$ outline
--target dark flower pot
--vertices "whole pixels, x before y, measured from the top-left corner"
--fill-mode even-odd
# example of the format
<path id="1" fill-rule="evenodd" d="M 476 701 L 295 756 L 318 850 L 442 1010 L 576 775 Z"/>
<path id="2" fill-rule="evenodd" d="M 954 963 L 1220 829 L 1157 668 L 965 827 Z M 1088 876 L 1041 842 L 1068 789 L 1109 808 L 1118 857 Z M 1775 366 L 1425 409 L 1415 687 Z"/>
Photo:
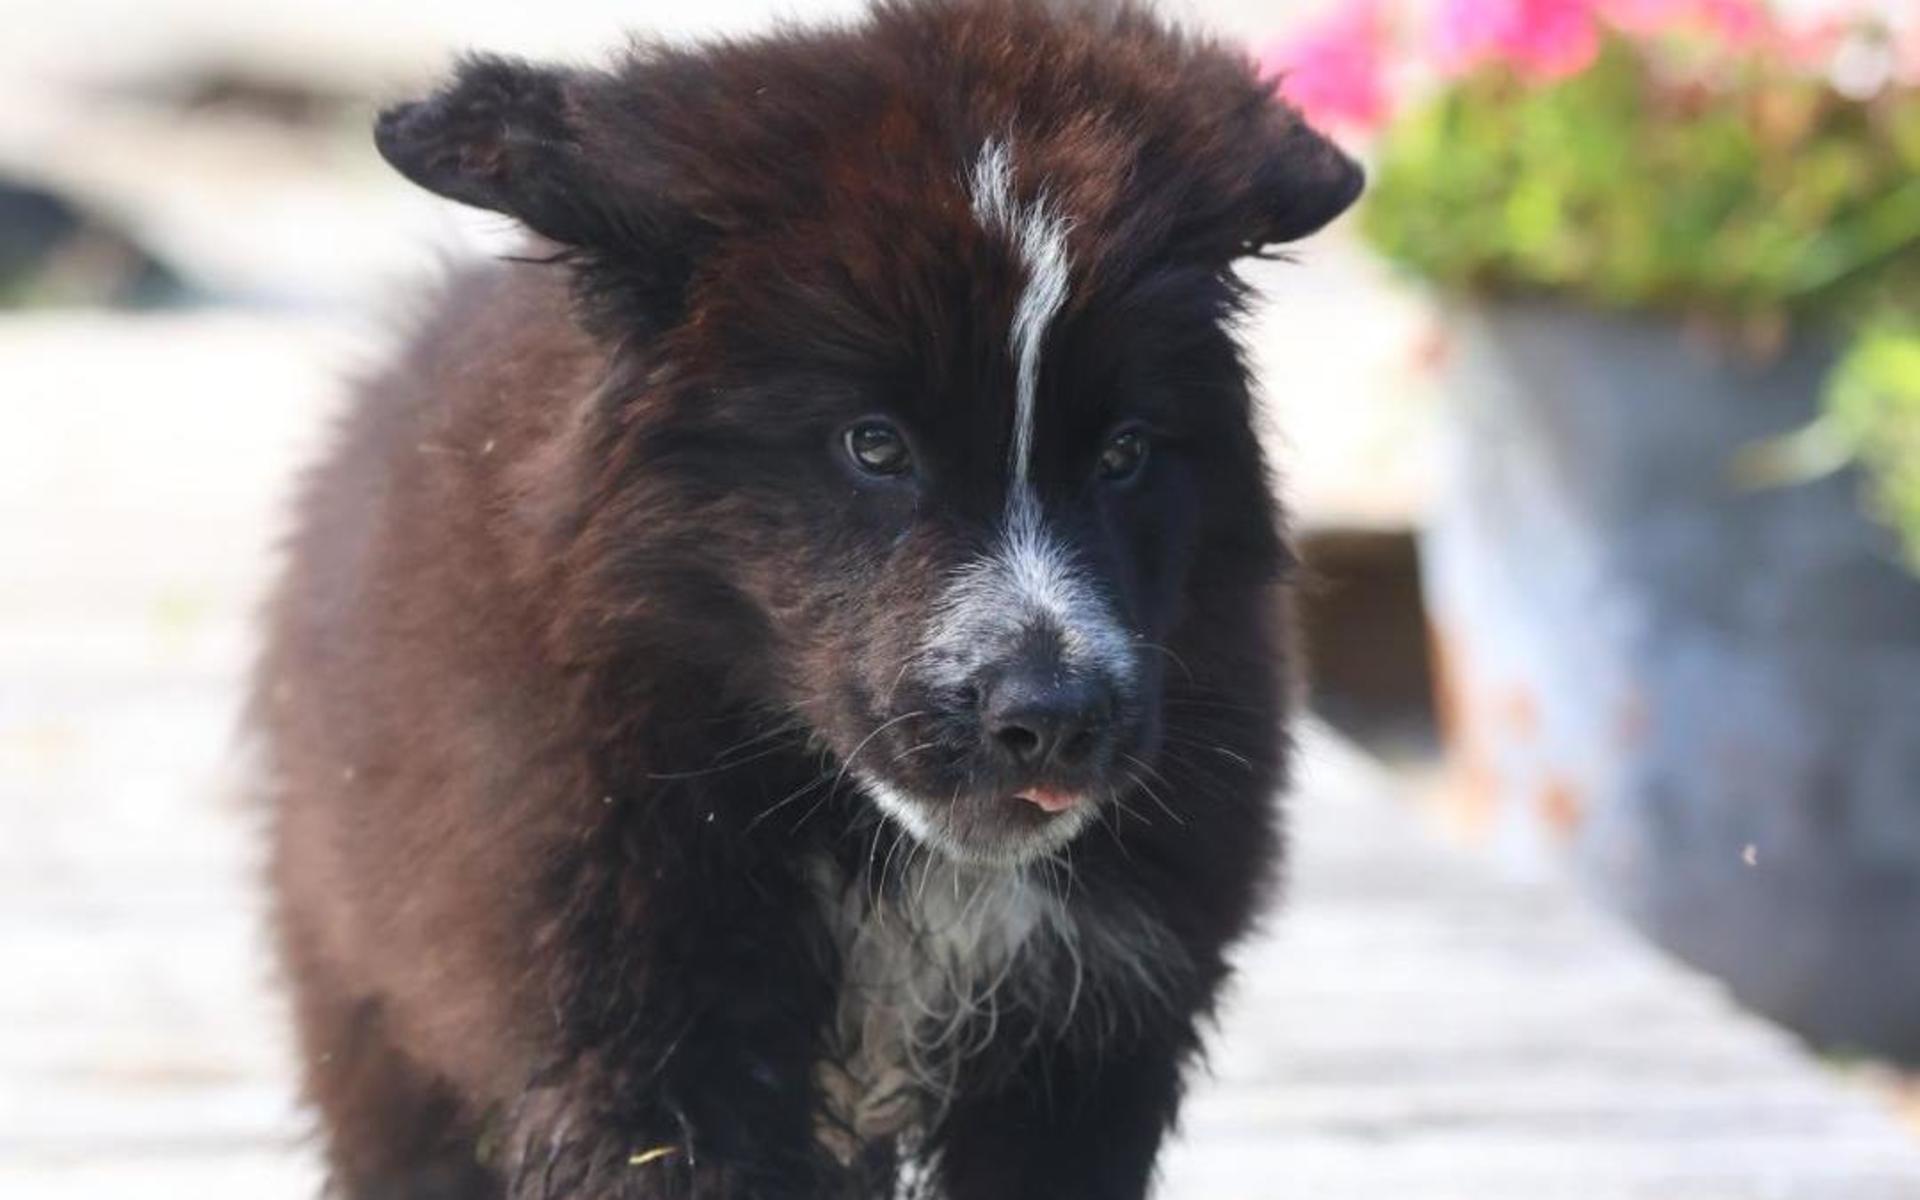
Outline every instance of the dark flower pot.
<path id="1" fill-rule="evenodd" d="M 1485 307 L 1458 312 L 1445 371 L 1449 405 L 1442 488 L 1422 550 L 1445 712 L 1461 783 L 1452 801 L 1470 823 L 1522 860 L 1547 861 L 1567 849 L 1590 890 L 1674 954 L 1724 979 L 1742 1001 L 1825 1044 L 1920 1061 L 1920 582 L 1899 565 L 1890 535 L 1859 513 L 1856 480 L 1845 473 L 1807 484 L 1756 486 L 1736 482 L 1730 468 L 1741 449 L 1812 419 L 1830 354 L 1805 344 L 1762 367 L 1711 351 L 1668 322 L 1610 317 L 1546 305 Z"/>

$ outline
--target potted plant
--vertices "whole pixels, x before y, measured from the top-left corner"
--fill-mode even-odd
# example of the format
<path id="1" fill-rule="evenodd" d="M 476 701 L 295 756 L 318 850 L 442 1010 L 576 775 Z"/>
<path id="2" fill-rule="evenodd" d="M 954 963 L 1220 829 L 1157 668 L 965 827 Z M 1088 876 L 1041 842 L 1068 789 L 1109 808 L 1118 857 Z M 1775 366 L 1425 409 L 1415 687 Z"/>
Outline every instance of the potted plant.
<path id="1" fill-rule="evenodd" d="M 1859 461 L 1867 475 L 1871 509 L 1899 533 L 1908 563 L 1920 573 L 1920 321 L 1909 315 L 1903 324 L 1898 317 L 1860 333 L 1828 384 L 1826 412 L 1807 432 L 1815 437 L 1813 460 L 1835 462 Z"/>
<path id="2" fill-rule="evenodd" d="M 1374 249 L 1434 290 L 1443 316 L 1444 480 L 1422 540 L 1423 570 L 1461 811 L 1515 853 L 1570 855 L 1590 889 L 1670 950 L 1725 979 L 1744 1001 L 1821 1041 L 1920 1061 L 1920 580 L 1896 535 L 1864 511 L 1920 529 L 1920 345 L 1905 330 L 1920 328 L 1920 39 L 1910 4 L 1793 24 L 1753 0 L 1361 0 L 1268 56 L 1288 95 L 1324 124 L 1379 127 L 1361 233 Z"/>

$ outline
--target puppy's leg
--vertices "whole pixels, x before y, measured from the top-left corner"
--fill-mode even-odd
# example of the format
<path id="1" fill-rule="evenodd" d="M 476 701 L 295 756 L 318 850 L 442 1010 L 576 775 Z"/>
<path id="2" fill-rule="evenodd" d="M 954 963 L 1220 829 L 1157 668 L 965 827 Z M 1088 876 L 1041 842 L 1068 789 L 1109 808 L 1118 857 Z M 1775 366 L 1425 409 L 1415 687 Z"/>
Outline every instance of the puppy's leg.
<path id="1" fill-rule="evenodd" d="M 1189 1037 L 1172 1030 L 1167 1036 L 1139 1041 L 1104 1053 L 1094 1048 L 1072 1048 L 1062 1043 L 1037 1048 L 1014 1076 L 988 1088 L 958 1097 L 935 1136 L 936 1168 L 946 1200 L 1140 1200 L 1147 1194 L 1157 1150 L 1175 1118 L 1181 1090 L 1180 1066 L 1192 1043 Z"/>
<path id="2" fill-rule="evenodd" d="M 288 936 L 288 963 L 294 986 L 297 1033 L 303 1054 L 305 1094 L 321 1115 L 328 1134 L 326 1151 L 331 1175 L 330 1191 L 348 1200 L 488 1200 L 501 1194 L 497 1180 L 478 1163 L 472 1134 L 447 1086 L 415 1067 L 392 1043 L 378 1000 L 354 996 L 321 960 L 302 952 L 301 940 Z"/>
<path id="3" fill-rule="evenodd" d="M 813 932 L 818 905 L 799 883 L 766 864 L 752 871 L 655 851 L 637 852 L 610 838 L 613 852 L 588 851 L 564 873 L 573 899 L 543 972 L 562 981 L 554 1013 L 559 1032 L 554 1055 L 508 1117 L 503 1171 L 512 1200 L 807 1200 L 831 1193 L 835 1174 L 817 1140 L 814 1077 L 834 991 Z M 633 858 L 664 864 L 658 871 L 630 869 Z"/>
<path id="4" fill-rule="evenodd" d="M 791 1033 L 748 1019 L 741 1011 L 709 1011 L 672 1037 L 671 1002 L 655 1004 L 661 1025 L 642 1015 L 637 1023 L 650 1032 L 630 1039 L 610 1039 L 551 1069 L 526 1093 L 509 1118 L 505 1175 L 512 1200 L 811 1200 L 831 1193 L 828 1168 L 815 1140 L 810 1055 L 796 1053 Z M 777 987 L 776 981 L 738 981 L 732 986 Z"/>

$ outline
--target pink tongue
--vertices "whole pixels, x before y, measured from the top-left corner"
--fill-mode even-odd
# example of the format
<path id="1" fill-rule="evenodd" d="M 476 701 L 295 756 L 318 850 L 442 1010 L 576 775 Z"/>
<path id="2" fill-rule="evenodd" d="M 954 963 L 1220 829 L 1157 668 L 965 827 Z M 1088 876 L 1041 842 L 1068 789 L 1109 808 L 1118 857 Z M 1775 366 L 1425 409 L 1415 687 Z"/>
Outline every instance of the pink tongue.
<path id="1" fill-rule="evenodd" d="M 1078 796 L 1073 793 L 1048 789 L 1034 789 L 1018 794 L 1017 798 L 1025 800 L 1050 813 L 1058 813 L 1071 807 L 1078 801 Z"/>

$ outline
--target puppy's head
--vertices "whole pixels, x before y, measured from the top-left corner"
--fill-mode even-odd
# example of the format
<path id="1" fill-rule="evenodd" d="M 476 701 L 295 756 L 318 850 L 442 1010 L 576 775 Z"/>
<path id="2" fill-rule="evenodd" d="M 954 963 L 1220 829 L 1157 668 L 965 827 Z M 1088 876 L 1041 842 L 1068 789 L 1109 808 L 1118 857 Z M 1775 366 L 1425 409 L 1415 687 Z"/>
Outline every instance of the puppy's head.
<path id="1" fill-rule="evenodd" d="M 660 585 L 638 562 L 673 563 L 678 595 L 698 595 L 736 687 L 797 716 L 831 753 L 831 770 L 922 841 L 969 861 L 1018 862 L 1066 844 L 1103 804 L 1154 791 L 1167 673 L 1193 675 L 1181 652 L 1208 597 L 1269 583 L 1283 555 L 1230 322 L 1243 296 L 1233 261 L 1317 230 L 1356 198 L 1359 170 L 1275 100 L 1241 56 L 1173 33 L 1134 9 L 1066 10 L 984 1 L 882 6 L 860 27 L 685 51 L 643 50 L 608 72 L 563 71 L 496 59 L 470 60 L 441 94 L 382 115 L 378 145 L 403 174 L 449 197 L 508 213 L 560 246 L 580 276 L 581 320 L 608 345 L 611 363 L 595 454 L 619 458 L 590 522 L 634 589 Z M 658 596 L 634 595 L 623 612 L 658 609 Z"/>

